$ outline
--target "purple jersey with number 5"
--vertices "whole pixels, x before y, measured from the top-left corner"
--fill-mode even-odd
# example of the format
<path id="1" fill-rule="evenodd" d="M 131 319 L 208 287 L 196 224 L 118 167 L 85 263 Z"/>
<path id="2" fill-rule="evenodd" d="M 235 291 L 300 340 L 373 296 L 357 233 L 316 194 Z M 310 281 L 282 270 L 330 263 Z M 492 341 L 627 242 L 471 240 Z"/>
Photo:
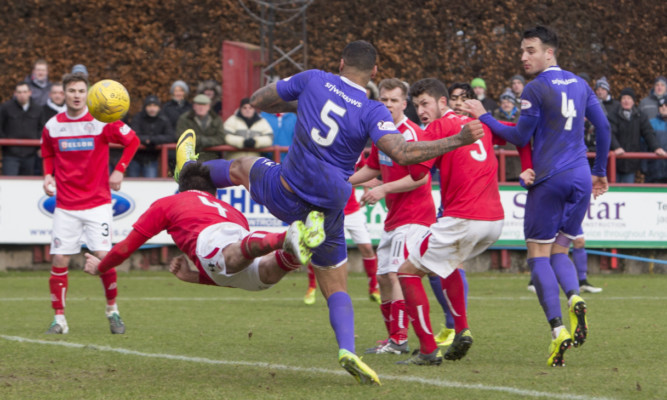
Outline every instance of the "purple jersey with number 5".
<path id="1" fill-rule="evenodd" d="M 585 113 L 588 107 L 599 107 L 599 102 L 591 89 L 585 81 L 573 73 L 564 70 L 554 65 L 541 73 L 527 85 L 521 95 L 521 115 L 538 117 L 540 121 L 533 136 L 533 163 L 536 176 L 535 181 L 537 183 L 549 178 L 559 172 L 587 164 L 586 153 L 587 149 L 584 142 L 584 131 Z"/>
<path id="2" fill-rule="evenodd" d="M 282 166 L 282 176 L 301 199 L 315 206 L 331 209 L 344 209 L 351 192 L 351 186 L 347 180 L 354 171 L 354 167 L 369 138 L 375 143 L 386 134 L 399 134 L 388 110 L 382 103 L 366 98 L 366 89 L 344 77 L 318 70 L 309 70 L 277 82 L 277 92 L 284 101 L 298 100 L 297 119 L 293 140 Z"/>

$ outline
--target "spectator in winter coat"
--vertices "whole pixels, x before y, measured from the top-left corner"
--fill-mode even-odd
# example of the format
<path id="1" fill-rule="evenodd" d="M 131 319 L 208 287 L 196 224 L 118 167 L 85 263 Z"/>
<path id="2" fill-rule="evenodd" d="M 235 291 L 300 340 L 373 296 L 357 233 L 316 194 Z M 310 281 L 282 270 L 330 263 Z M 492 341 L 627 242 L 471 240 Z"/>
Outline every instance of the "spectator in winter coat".
<path id="1" fill-rule="evenodd" d="M 221 114 L 222 106 L 221 99 L 222 89 L 220 84 L 213 80 L 206 80 L 198 84 L 197 90 L 197 94 L 204 94 L 208 96 L 211 100 L 211 108 L 215 113 L 219 115 Z"/>
<path id="2" fill-rule="evenodd" d="M 487 96 L 487 87 L 485 81 L 479 77 L 472 80 L 470 84 L 478 100 L 482 102 L 482 106 L 483 105 L 487 112 L 493 113 L 498 107 L 497 103 L 493 100 Z"/>
<path id="3" fill-rule="evenodd" d="M 273 131 L 267 120 L 261 117 L 250 103 L 250 98 L 245 98 L 241 100 L 239 109 L 224 122 L 225 136 L 225 143 L 240 149 L 250 149 L 267 147 L 273 145 Z M 232 152 L 225 155 L 225 159 L 232 159 L 244 156 L 259 156 L 259 152 Z"/>
<path id="4" fill-rule="evenodd" d="M 34 103 L 28 83 L 22 82 L 15 86 L 14 97 L 0 106 L 0 138 L 25 139 L 40 139 L 43 120 L 42 107 Z M 2 154 L 3 174 L 8 176 L 35 175 L 35 165 L 38 160 L 38 147 L 28 146 L 2 146 Z"/>
<path id="5" fill-rule="evenodd" d="M 66 110 L 65 99 L 65 95 L 62 83 L 58 82 L 52 84 L 50 89 L 49 98 L 46 103 L 43 107 L 43 111 L 44 123 L 54 116 Z"/>
<path id="6" fill-rule="evenodd" d="M 659 146 L 652 127 L 647 117 L 635 106 L 636 96 L 634 90 L 630 88 L 625 88 L 621 91 L 620 102 L 620 106 L 616 113 L 609 115 L 609 119 L 611 127 L 611 149 L 617 155 L 621 155 L 627 152 L 637 152 L 641 151 L 641 137 L 645 140 L 649 151 L 655 152 L 658 156 L 667 157 L 667 152 Z M 621 183 L 634 183 L 636 173 L 639 169 L 640 165 L 640 160 L 636 159 L 619 159 L 616 163 L 617 171 L 616 182 Z"/>
<path id="7" fill-rule="evenodd" d="M 157 96 L 153 95 L 149 95 L 145 100 L 143 109 L 133 117 L 130 125 L 135 132 L 145 149 L 139 149 L 127 169 L 126 174 L 129 177 L 139 177 L 156 178 L 158 175 L 158 167 L 160 152 L 155 146 L 175 142 L 176 138 L 171 124 L 166 117 L 161 112 L 161 103 Z"/>
<path id="8" fill-rule="evenodd" d="M 660 111 L 658 116 L 650 120 L 652 126 L 655 133 L 658 145 L 664 149 L 667 148 L 667 97 L 662 97 L 659 101 L 658 110 Z M 646 183 L 667 183 L 667 160 L 660 159 L 658 160 L 642 160 L 642 170 L 646 177 Z"/>
<path id="9" fill-rule="evenodd" d="M 165 103 L 162 109 L 162 112 L 170 122 L 175 130 L 179 117 L 183 114 L 191 110 L 192 106 L 187 99 L 190 90 L 187 84 L 183 80 L 178 80 L 173 82 L 170 88 L 171 99 Z"/>
<path id="10" fill-rule="evenodd" d="M 641 113 L 645 115 L 649 120 L 654 118 L 659 115 L 658 108 L 659 100 L 667 96 L 667 80 L 664 76 L 660 76 L 654 81 L 654 86 L 650 92 L 648 96 L 641 100 L 639 104 L 639 109 Z"/>
<path id="11" fill-rule="evenodd" d="M 223 145 L 225 141 L 225 133 L 220 116 L 211 110 L 211 101 L 209 97 L 204 94 L 199 94 L 193 98 L 193 109 L 180 116 L 177 125 L 176 132 L 178 138 L 186 129 L 194 129 L 196 136 L 196 142 L 195 153 L 199 153 L 198 160 L 202 162 L 220 158 L 219 152 L 201 151 L 205 148 Z"/>
<path id="12" fill-rule="evenodd" d="M 596 81 L 594 89 L 596 96 L 600 102 L 603 107 L 602 108 L 609 119 L 609 114 L 614 114 L 617 110 L 620 105 L 619 101 L 611 97 L 610 85 L 606 78 L 607 77 L 602 77 Z"/>
<path id="13" fill-rule="evenodd" d="M 31 98 L 33 99 L 33 103 L 38 106 L 42 106 L 46 104 L 50 92 L 51 84 L 48 79 L 48 64 L 46 60 L 42 59 L 39 59 L 34 63 L 32 72 L 30 76 L 26 77 L 25 81 L 28 85 L 31 91 Z"/>

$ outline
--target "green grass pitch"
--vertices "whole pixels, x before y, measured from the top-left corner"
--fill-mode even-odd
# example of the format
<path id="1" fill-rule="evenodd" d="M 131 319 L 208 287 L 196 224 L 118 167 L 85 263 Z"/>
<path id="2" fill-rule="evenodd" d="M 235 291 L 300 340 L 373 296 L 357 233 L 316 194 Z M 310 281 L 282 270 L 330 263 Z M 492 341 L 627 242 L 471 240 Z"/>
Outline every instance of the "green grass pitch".
<path id="1" fill-rule="evenodd" d="M 344 399 L 667 399 L 667 290 L 667 275 L 596 275 L 590 280 L 605 289 L 601 294 L 584 294 L 589 309 L 589 338 L 581 348 L 567 351 L 565 368 L 546 367 L 550 331 L 534 294 L 526 290 L 528 276 L 497 273 L 469 274 L 469 322 L 476 342 L 462 361 L 445 363 L 438 367 L 407 367 L 394 364 L 406 356 L 366 355 L 362 358 L 380 375 L 382 387 L 362 387 L 337 364 L 337 346 L 329 324 L 326 303 L 320 294 L 314 306 L 307 306 L 301 301 L 307 284 L 305 273 L 293 273 L 270 290 L 257 293 L 182 283 L 166 272 L 143 272 L 119 273 L 119 307 L 127 328 L 126 335 L 111 335 L 104 314 L 104 300 L 99 280 L 74 269 L 71 273 L 66 311 L 71 333 L 63 336 L 44 335 L 52 318 L 48 290 L 48 272 L 12 272 L 0 274 L 0 399 L 306 399 L 311 400 Z M 355 309 L 357 355 L 386 335 L 379 308 L 366 297 L 366 277 L 351 273 L 348 285 Z M 436 332 L 443 320 L 439 306 L 431 297 L 431 318 Z M 411 330 L 410 345 L 415 349 L 419 343 Z"/>

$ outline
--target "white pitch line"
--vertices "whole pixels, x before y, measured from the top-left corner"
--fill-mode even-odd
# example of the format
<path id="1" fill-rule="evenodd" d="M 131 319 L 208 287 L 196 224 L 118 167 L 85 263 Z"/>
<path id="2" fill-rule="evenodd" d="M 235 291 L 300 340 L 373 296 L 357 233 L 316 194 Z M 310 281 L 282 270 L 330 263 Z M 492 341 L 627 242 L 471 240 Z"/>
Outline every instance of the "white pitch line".
<path id="1" fill-rule="evenodd" d="M 265 368 L 304 373 L 315 373 L 346 376 L 348 372 L 320 368 L 306 367 L 308 368 L 261 362 L 232 361 L 158 353 L 148 353 L 132 350 L 92 344 L 88 345 L 76 343 L 57 341 L 49 341 L 32 339 L 15 336 L 0 335 L 0 338 L 10 341 L 35 344 L 59 346 L 78 349 L 103 351 L 150 358 L 184 361 L 204 364 L 238 366 L 245 366 L 255 368 Z M 592 397 L 583 395 L 565 394 L 559 394 L 501 386 L 478 384 L 468 384 L 446 380 L 430 379 L 409 376 L 379 375 L 381 380 L 417 383 L 446 388 L 454 388 L 495 392 L 501 392 L 529 397 L 555 399 L 574 400 L 612 400 L 605 397 Z"/>
<path id="2" fill-rule="evenodd" d="M 270 302 L 287 301 L 291 302 L 304 300 L 300 297 L 295 298 L 291 297 L 187 297 L 125 297 L 121 296 L 118 300 L 122 302 L 129 301 L 197 301 L 219 301 L 240 302 L 244 301 L 251 302 Z M 535 301 L 537 296 L 519 296 L 515 297 L 507 296 L 490 296 L 486 297 L 476 296 L 469 296 L 467 300 L 480 301 Z M 623 301 L 636 300 L 643 301 L 647 300 L 660 301 L 667 301 L 667 297 L 663 296 L 653 296 L 603 297 L 598 295 L 594 300 L 618 300 Z M 46 301 L 50 301 L 48 296 L 42 297 L 8 297 L 0 298 L 0 302 Z M 66 301 L 90 301 L 90 297 L 68 297 Z M 351 299 L 356 302 L 361 302 L 368 301 L 368 297 L 354 298 Z"/>

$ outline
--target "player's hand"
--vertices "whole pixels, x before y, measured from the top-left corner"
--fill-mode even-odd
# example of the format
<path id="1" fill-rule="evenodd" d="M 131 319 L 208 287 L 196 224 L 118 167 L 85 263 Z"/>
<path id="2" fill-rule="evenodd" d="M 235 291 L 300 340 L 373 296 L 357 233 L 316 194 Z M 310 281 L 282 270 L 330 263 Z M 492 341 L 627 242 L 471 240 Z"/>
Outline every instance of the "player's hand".
<path id="1" fill-rule="evenodd" d="M 459 134 L 462 142 L 462 146 L 471 144 L 482 138 L 484 136 L 484 132 L 482 123 L 478 120 L 474 120 L 464 125 Z"/>
<path id="2" fill-rule="evenodd" d="M 609 187 L 608 184 L 607 177 L 592 176 L 592 184 L 593 186 L 592 193 L 595 199 L 599 196 L 607 192 Z"/>
<path id="3" fill-rule="evenodd" d="M 521 180 L 525 183 L 525 187 L 531 186 L 534 182 L 535 180 L 535 173 L 533 169 L 531 168 L 527 168 L 529 169 L 524 170 L 519 176 Z"/>
<path id="4" fill-rule="evenodd" d="M 371 189 L 381 185 L 383 184 L 383 182 L 376 178 L 374 178 L 372 179 L 367 181 L 361 184 L 362 187 Z"/>
<path id="5" fill-rule="evenodd" d="M 385 190 L 382 185 L 374 188 L 367 192 L 362 196 L 359 203 L 363 206 L 367 204 L 371 204 L 372 205 L 376 203 L 386 196 Z"/>
<path id="6" fill-rule="evenodd" d="M 100 263 L 100 259 L 95 256 L 94 255 L 89 253 L 84 253 L 86 260 L 84 267 L 84 272 L 85 272 L 91 275 L 99 275 L 99 271 L 98 267 Z"/>
<path id="7" fill-rule="evenodd" d="M 615 148 L 614 153 L 616 155 L 623 155 L 625 152 L 626 151 L 622 148 L 620 147 L 616 149 Z"/>
<path id="8" fill-rule="evenodd" d="M 665 152 L 665 150 L 661 148 L 659 148 L 655 150 L 655 154 L 661 157 L 667 157 L 667 152 Z"/>
<path id="9" fill-rule="evenodd" d="M 478 118 L 487 112 L 486 110 L 480 101 L 475 99 L 466 100 L 462 106 L 462 110 L 470 114 L 474 118 Z"/>
<path id="10" fill-rule="evenodd" d="M 54 177 L 49 174 L 45 176 L 45 177 L 43 185 L 43 189 L 46 195 L 48 196 L 52 196 L 56 193 L 55 192 L 56 185 Z"/>
<path id="11" fill-rule="evenodd" d="M 111 189 L 116 191 L 120 190 L 122 181 L 123 179 L 123 173 L 117 170 L 114 170 L 110 176 L 109 181 L 110 187 Z"/>

